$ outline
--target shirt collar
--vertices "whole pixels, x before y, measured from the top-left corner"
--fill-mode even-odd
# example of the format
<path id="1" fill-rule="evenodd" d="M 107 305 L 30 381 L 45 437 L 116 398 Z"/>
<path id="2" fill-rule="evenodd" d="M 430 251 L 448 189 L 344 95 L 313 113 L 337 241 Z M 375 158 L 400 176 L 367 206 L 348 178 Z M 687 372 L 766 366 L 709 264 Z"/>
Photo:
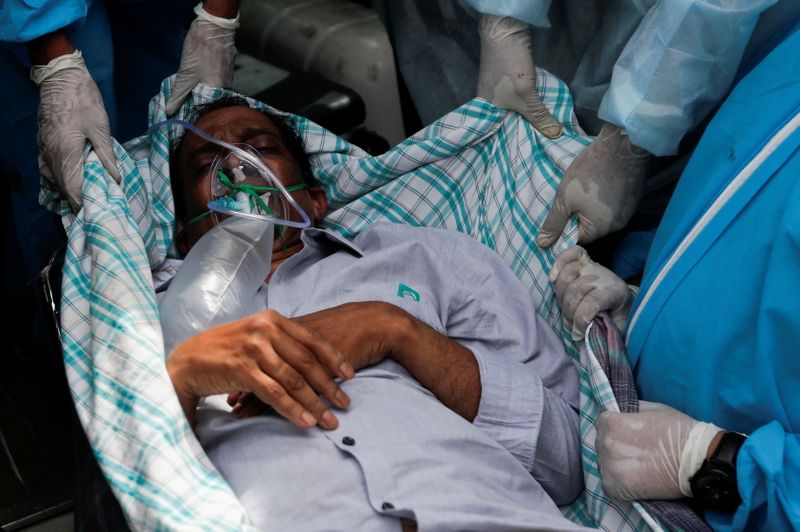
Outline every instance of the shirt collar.
<path id="1" fill-rule="evenodd" d="M 305 246 L 311 246 L 318 249 L 330 248 L 332 245 L 339 249 L 343 248 L 360 257 L 364 256 L 364 251 L 350 240 L 335 231 L 328 229 L 316 227 L 309 227 L 304 229 L 301 234 L 301 239 Z"/>

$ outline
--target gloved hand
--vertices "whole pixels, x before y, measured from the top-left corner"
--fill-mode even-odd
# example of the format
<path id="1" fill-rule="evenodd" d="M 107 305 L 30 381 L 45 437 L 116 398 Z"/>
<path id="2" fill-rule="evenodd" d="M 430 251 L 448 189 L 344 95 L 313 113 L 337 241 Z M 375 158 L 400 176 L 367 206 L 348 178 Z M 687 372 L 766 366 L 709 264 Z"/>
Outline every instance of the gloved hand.
<path id="1" fill-rule="evenodd" d="M 536 129 L 549 138 L 557 138 L 562 135 L 563 129 L 540 99 L 536 84 L 536 73 L 531 52 L 529 25 L 513 18 L 482 14 L 480 20 L 481 54 L 477 95 L 492 102 L 496 107 L 515 111 L 523 115 Z"/>
<path id="2" fill-rule="evenodd" d="M 664 404 L 640 401 L 640 413 L 603 412 L 596 422 L 597 436 L 596 442 L 603 488 L 610 497 L 622 500 L 649 499 L 673 499 L 692 495 L 689 480 L 698 470 L 707 456 L 711 442 L 723 430 L 712 424 L 698 421 Z"/>
<path id="3" fill-rule="evenodd" d="M 610 316 L 619 329 L 624 332 L 629 310 L 635 294 L 627 284 L 610 270 L 592 261 L 585 250 L 578 245 L 561 253 L 550 273 L 550 280 L 555 283 L 556 295 L 561 304 L 563 318 L 571 328 L 572 338 L 577 341 L 583 338 L 587 327 L 600 311 L 608 311 Z"/>
<path id="4" fill-rule="evenodd" d="M 197 84 L 201 82 L 214 87 L 229 87 L 232 82 L 234 61 L 236 53 L 234 41 L 235 32 L 239 25 L 239 17 L 227 19 L 211 15 L 203 9 L 202 3 L 195 7 L 196 18 L 191 25 L 184 42 L 180 65 L 170 98 L 166 105 L 166 115 L 171 115 L 178 111 L 186 98 Z"/>
<path id="5" fill-rule="evenodd" d="M 107 172 L 119 183 L 121 178 L 115 159 L 111 141 L 109 121 L 100 92 L 86 67 L 80 51 L 56 57 L 46 65 L 35 65 L 31 71 L 31 79 L 40 86 L 40 102 L 38 112 L 38 123 L 39 167 L 42 174 L 59 188 L 75 211 L 80 210 L 85 142 L 89 140 Z"/>
<path id="6" fill-rule="evenodd" d="M 542 226 L 536 243 L 541 247 L 550 247 L 562 233 L 571 213 L 577 213 L 579 224 L 579 242 L 588 243 L 625 226 L 633 214 L 643 193 L 645 173 L 652 154 L 633 145 L 622 129 L 607 123 L 601 130 L 596 140 L 574 160 L 566 172 L 557 192 L 554 204 Z"/>

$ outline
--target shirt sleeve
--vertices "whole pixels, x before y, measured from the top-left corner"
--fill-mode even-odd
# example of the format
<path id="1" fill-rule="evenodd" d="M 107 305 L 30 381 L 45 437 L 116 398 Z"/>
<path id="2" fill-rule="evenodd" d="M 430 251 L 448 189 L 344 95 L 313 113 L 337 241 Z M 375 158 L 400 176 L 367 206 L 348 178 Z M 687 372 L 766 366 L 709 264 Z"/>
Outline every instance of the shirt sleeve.
<path id="1" fill-rule="evenodd" d="M 559 339 L 543 319 L 536 315 L 533 301 L 527 290 L 498 255 L 476 242 L 462 240 L 454 249 L 449 265 L 455 273 L 453 293 L 458 295 L 451 298 L 446 321 L 447 335 L 471 350 L 478 364 L 481 381 L 481 398 L 475 424 L 514 455 L 534 476 L 558 503 L 567 503 L 582 490 L 578 420 L 578 381 L 577 370 L 567 356 Z"/>
<path id="2" fill-rule="evenodd" d="M 0 41 L 21 43 L 30 41 L 46 34 L 71 25 L 76 22 L 83 21 L 87 14 L 89 1 L 61 0 L 6 0 L 0 4 Z"/>
<path id="3" fill-rule="evenodd" d="M 774 421 L 754 431 L 748 438 L 740 450 L 737 459 L 737 482 L 743 502 L 733 515 L 710 513 L 706 517 L 715 530 L 800 530 L 800 434 L 787 433 L 779 422 Z"/>

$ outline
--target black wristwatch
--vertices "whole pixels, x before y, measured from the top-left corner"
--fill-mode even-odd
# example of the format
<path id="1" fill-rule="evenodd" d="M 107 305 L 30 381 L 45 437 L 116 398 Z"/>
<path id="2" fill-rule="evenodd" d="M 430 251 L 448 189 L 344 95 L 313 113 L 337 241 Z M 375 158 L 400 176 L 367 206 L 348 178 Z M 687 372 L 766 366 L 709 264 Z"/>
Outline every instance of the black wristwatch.
<path id="1" fill-rule="evenodd" d="M 742 501 L 738 490 L 736 470 L 736 460 L 739 450 L 746 439 L 745 435 L 734 432 L 725 432 L 722 437 L 717 448 L 712 456 L 704 461 L 700 468 L 690 480 L 690 485 L 693 496 L 707 509 L 728 513 L 734 512 Z"/>

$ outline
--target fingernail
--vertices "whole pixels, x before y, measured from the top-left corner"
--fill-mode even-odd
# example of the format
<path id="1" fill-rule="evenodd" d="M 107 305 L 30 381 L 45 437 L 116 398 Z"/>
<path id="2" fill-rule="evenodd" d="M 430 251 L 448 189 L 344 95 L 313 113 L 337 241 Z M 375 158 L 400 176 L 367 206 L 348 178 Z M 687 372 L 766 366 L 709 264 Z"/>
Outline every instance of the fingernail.
<path id="1" fill-rule="evenodd" d="M 343 362 L 339 367 L 340 374 L 343 378 L 347 379 L 351 379 L 355 376 L 355 372 L 352 366 L 348 362 Z"/>
<path id="2" fill-rule="evenodd" d="M 325 411 L 321 418 L 322 425 L 326 428 L 332 429 L 338 427 L 338 422 L 335 416 L 329 411 Z"/>
<path id="3" fill-rule="evenodd" d="M 335 399 L 340 406 L 344 407 L 349 406 L 350 402 L 350 399 L 348 395 L 340 389 L 335 393 Z"/>
<path id="4" fill-rule="evenodd" d="M 301 419 L 304 424 L 309 427 L 314 426 L 316 423 L 316 419 L 308 412 L 304 411 L 301 415 Z"/>
<path id="5" fill-rule="evenodd" d="M 556 139 L 562 136 L 563 132 L 563 127 L 556 125 L 550 126 L 542 128 L 542 132 L 547 138 L 552 139 Z"/>

